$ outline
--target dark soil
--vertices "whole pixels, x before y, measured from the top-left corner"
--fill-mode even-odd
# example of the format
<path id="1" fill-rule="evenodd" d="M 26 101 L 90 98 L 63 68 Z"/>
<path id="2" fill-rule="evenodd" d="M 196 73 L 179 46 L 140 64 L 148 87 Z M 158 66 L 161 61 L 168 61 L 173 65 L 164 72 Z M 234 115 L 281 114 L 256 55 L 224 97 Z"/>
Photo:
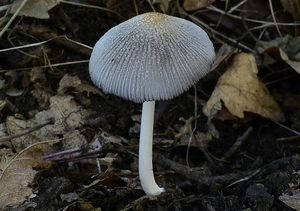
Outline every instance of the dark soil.
<path id="1" fill-rule="evenodd" d="M 146 197 L 139 184 L 137 166 L 137 161 L 139 130 L 133 128 L 140 123 L 134 117 L 141 114 L 141 105 L 133 103 L 111 95 L 100 96 L 92 93 L 79 93 L 73 90 L 68 91 L 82 107 L 93 111 L 80 131 L 90 144 L 97 139 L 104 147 L 96 156 L 101 159 L 109 153 L 116 155 L 114 162 L 109 166 L 101 164 L 101 174 L 95 164 L 95 158 L 85 158 L 74 161 L 67 159 L 57 163 L 53 168 L 41 171 L 32 185 L 36 196 L 20 205 L 6 208 L 9 210 L 149 210 L 207 210 L 211 211 L 236 210 L 264 210 L 285 211 L 294 210 L 278 199 L 283 193 L 288 194 L 300 189 L 300 136 L 292 131 L 300 131 L 300 103 L 296 101 L 294 107 L 286 102 L 290 96 L 300 96 L 300 77 L 291 67 L 278 58 L 272 66 L 262 66 L 262 55 L 257 52 L 255 47 L 258 39 L 268 41 L 279 36 L 274 25 L 254 31 L 247 30 L 260 24 L 244 21 L 245 17 L 273 22 L 268 6 L 255 0 L 250 0 L 241 9 L 232 13 L 242 19 L 237 19 L 208 10 L 203 9 L 200 13 L 184 12 L 180 6 L 183 2 L 171 1 L 166 13 L 191 20 L 189 14 L 219 32 L 221 36 L 208 29 L 217 51 L 225 43 L 240 51 L 255 53 L 260 69 L 259 75 L 281 107 L 286 118 L 285 122 L 277 123 L 252 114 L 247 114 L 248 122 L 238 119 L 221 121 L 217 119 L 210 120 L 202 114 L 202 102 L 207 101 L 214 88 L 219 77 L 230 62 L 230 56 L 219 65 L 217 69 L 196 84 L 198 102 L 197 109 L 200 116 L 197 120 L 196 132 L 207 134 L 213 133 L 211 127 L 215 127 L 219 137 L 215 136 L 201 147 L 192 144 L 190 148 L 180 135 L 181 128 L 185 126 L 187 120 L 194 115 L 194 96 L 195 92 L 193 88 L 173 100 L 157 103 L 154 142 L 154 171 L 158 184 L 167 190 L 158 197 Z M 32 43 L 54 38 L 53 40 L 40 46 L 0 53 L 1 78 L 9 81 L 12 86 L 24 90 L 22 95 L 14 97 L 5 95 L 4 91 L 0 89 L 0 97 L 9 102 L 0 114 L 1 123 L 5 122 L 7 117 L 19 113 L 26 119 L 30 119 L 33 112 L 47 109 L 49 101 L 42 107 L 31 92 L 40 86 L 52 95 L 56 94 L 61 78 L 66 74 L 77 76 L 83 81 L 91 84 L 88 72 L 88 63 L 74 64 L 52 67 L 41 67 L 47 64 L 45 54 L 52 64 L 57 64 L 74 61 L 88 60 L 91 50 L 82 46 L 75 44 L 57 36 L 64 35 L 73 40 L 91 46 L 110 28 L 136 15 L 135 3 L 139 13 L 152 11 L 147 1 L 89 1 L 84 2 L 103 7 L 107 7 L 118 14 L 91 8 L 66 4 L 61 4 L 50 11 L 50 19 L 42 20 L 26 17 L 18 17 L 4 36 L 0 40 L 0 49 Z M 282 9 L 280 1 L 274 1 L 274 8 L 279 22 L 294 22 L 293 17 Z M 44 75 L 39 81 L 27 80 L 33 67 L 40 67 Z M 279 26 L 282 34 L 296 36 L 300 29 L 293 26 Z M 16 70 L 17 77 L 11 79 L 3 70 Z M 217 8 L 225 10 L 225 1 L 212 4 Z M 109 137 L 115 137 L 120 143 L 108 142 L 103 132 Z M 231 147 L 240 140 L 241 144 L 235 150 Z M 229 8 L 241 1 L 230 1 Z M 161 11 L 160 4 L 153 4 L 156 10 Z M 187 149 L 189 153 L 189 168 L 186 161 Z M 246 11 L 257 11 L 258 15 L 254 15 Z M 191 126 L 195 127 L 195 121 L 191 121 Z M 0 147 L 10 147 L 6 143 Z M 57 146 L 57 151 L 65 150 Z M 267 31 L 260 37 L 262 30 Z M 183 134 L 188 138 L 190 134 Z"/>

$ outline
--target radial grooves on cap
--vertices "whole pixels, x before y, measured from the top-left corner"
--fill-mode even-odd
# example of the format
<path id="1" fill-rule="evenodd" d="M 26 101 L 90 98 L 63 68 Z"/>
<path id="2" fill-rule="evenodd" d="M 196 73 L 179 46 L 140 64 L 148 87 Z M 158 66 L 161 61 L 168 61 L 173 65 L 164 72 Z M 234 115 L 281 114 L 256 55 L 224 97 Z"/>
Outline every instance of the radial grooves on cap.
<path id="1" fill-rule="evenodd" d="M 201 28 L 190 22 L 182 19 L 157 13 L 147 13 L 135 17 L 118 25 L 110 30 L 98 41 L 93 50 L 89 65 L 91 78 L 96 85 L 100 87 L 106 92 L 111 93 L 136 102 L 156 100 L 164 100 L 172 98 L 180 94 L 206 74 L 209 70 L 214 59 L 214 48 L 206 33 Z"/>

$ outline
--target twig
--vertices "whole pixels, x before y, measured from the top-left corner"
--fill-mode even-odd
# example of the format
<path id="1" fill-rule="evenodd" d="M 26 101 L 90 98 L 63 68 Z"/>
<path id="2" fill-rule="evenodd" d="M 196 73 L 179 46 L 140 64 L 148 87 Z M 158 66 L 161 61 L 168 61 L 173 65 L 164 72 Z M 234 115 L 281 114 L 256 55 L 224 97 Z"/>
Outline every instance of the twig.
<path id="1" fill-rule="evenodd" d="M 79 42 L 71 39 L 66 36 L 58 36 L 56 33 L 52 32 L 50 28 L 46 27 L 39 26 L 29 27 L 23 26 L 27 32 L 32 35 L 41 39 L 51 40 L 54 44 L 58 45 L 73 51 L 89 57 L 93 48 L 89 46 Z"/>
<path id="2" fill-rule="evenodd" d="M 258 169 L 251 174 L 232 183 L 226 186 L 225 188 L 228 188 L 236 184 L 249 180 L 256 175 L 261 172 L 261 169 Z"/>
<path id="3" fill-rule="evenodd" d="M 134 6 L 136 15 L 139 15 L 139 12 L 138 7 L 136 1 L 137 0 L 134 0 Z"/>
<path id="4" fill-rule="evenodd" d="M 300 136 L 300 132 L 299 132 L 288 127 L 278 122 L 274 121 L 273 120 L 274 123 L 289 131 L 299 136 Z"/>
<path id="5" fill-rule="evenodd" d="M 1 31 L 0 34 L 0 39 L 2 36 L 11 24 L 13 21 L 17 16 L 20 12 L 27 2 L 29 0 L 23 0 L 23 1 L 20 5 L 16 11 L 4 27 Z"/>
<path id="6" fill-rule="evenodd" d="M 241 48 L 254 54 L 256 53 L 255 50 L 254 50 L 243 44 L 221 33 L 216 30 L 215 30 L 193 16 L 192 15 L 188 15 L 188 17 L 189 17 L 194 21 L 203 26 L 212 32 L 212 33 L 217 35 L 225 39 L 235 45 L 239 46 Z"/>
<path id="7" fill-rule="evenodd" d="M 80 60 L 78 61 L 74 61 L 61 63 L 57 63 L 49 65 L 47 65 L 37 66 L 40 68 L 45 68 L 56 67 L 69 65 L 80 64 L 87 63 L 90 61 L 88 60 Z M 21 71 L 30 70 L 36 67 L 29 67 L 27 68 L 18 68 L 14 69 L 0 70 L 0 73 L 11 71 Z"/>
<path id="8" fill-rule="evenodd" d="M 219 13 L 223 15 L 226 15 L 233 18 L 241 20 L 244 19 L 244 20 L 249 22 L 262 24 L 271 25 L 275 25 L 275 23 L 274 22 L 259 20 L 248 18 L 246 18 L 231 14 L 229 14 L 226 12 L 218 8 L 213 6 L 214 5 L 209 5 L 211 6 L 206 7 L 206 9 Z M 300 24 L 300 23 L 285 23 L 277 22 L 276 24 L 279 26 L 299 26 Z M 196 14 L 198 13 L 193 13 Z"/>
<path id="9" fill-rule="evenodd" d="M 273 8 L 272 1 L 273 0 L 269 0 L 269 4 L 272 17 L 273 21 L 274 21 L 276 29 L 277 29 L 278 33 L 280 36 L 281 38 L 282 36 L 282 35 L 277 23 Z"/>
<path id="10" fill-rule="evenodd" d="M 241 43 L 223 34 L 212 28 L 208 25 L 198 19 L 193 15 L 191 15 L 187 13 L 182 9 L 180 7 L 180 11 L 185 15 L 188 17 L 197 24 L 198 24 L 204 27 L 212 33 L 217 35 L 230 42 L 235 45 L 236 45 L 245 50 L 255 54 L 256 52 L 256 51 Z"/>
<path id="11" fill-rule="evenodd" d="M 93 5 L 80 3 L 71 1 L 62 0 L 61 2 L 67 4 L 78 6 L 80 6 L 88 8 L 96 9 L 101 10 L 103 11 L 112 13 L 118 16 L 123 18 L 120 14 L 112 10 L 102 7 Z"/>
<path id="12" fill-rule="evenodd" d="M 224 155 L 221 159 L 222 160 L 226 160 L 234 154 L 248 138 L 251 133 L 253 130 L 252 126 L 251 128 L 250 126 L 242 135 L 238 137 L 236 141 L 231 147 Z"/>
<path id="13" fill-rule="evenodd" d="M 299 135 L 297 136 L 284 137 L 278 138 L 277 137 L 276 141 L 285 142 L 291 141 L 295 141 L 296 139 L 296 141 L 300 140 L 300 136 Z"/>
<path id="14" fill-rule="evenodd" d="M 53 120 L 50 120 L 42 124 L 40 124 L 28 129 L 26 129 L 21 132 L 20 133 L 9 136 L 4 137 L 0 138 L 0 143 L 10 141 L 13 139 L 29 134 L 45 126 L 53 123 Z"/>
<path id="15" fill-rule="evenodd" d="M 157 12 L 156 11 L 151 1 L 152 0 L 147 0 L 147 1 L 151 8 L 153 12 Z"/>
<path id="16" fill-rule="evenodd" d="M 0 49 L 0 53 L 3 52 L 15 50 L 27 48 L 39 46 L 51 41 L 54 39 L 58 38 L 56 37 L 54 38 L 53 38 L 43 41 L 35 43 L 27 44 L 28 45 L 17 46 L 9 48 L 4 49 Z"/>
<path id="17" fill-rule="evenodd" d="M 194 128 L 192 130 L 189 138 L 187 147 L 186 152 L 186 156 L 185 158 L 187 166 L 190 168 L 189 161 L 189 154 L 192 140 L 194 139 L 194 134 L 197 128 L 197 118 L 198 114 L 197 107 L 197 89 L 195 85 L 193 86 L 194 90 Z"/>
<path id="18" fill-rule="evenodd" d="M 227 13 L 227 14 L 231 14 L 233 12 L 242 5 L 246 3 L 248 0 L 244 0 L 240 2 L 229 10 Z"/>
<path id="19" fill-rule="evenodd" d="M 199 184 L 203 184 L 208 185 L 214 182 L 223 183 L 228 183 L 238 178 L 253 174 L 256 171 L 248 171 L 237 173 L 231 173 L 223 175 L 211 176 L 207 176 L 203 175 L 203 172 L 199 171 L 194 171 L 188 167 L 184 165 L 175 162 L 171 160 L 166 158 L 160 154 L 156 153 L 153 154 L 153 160 L 157 163 L 155 164 L 159 165 L 165 169 L 170 169 L 183 176 L 198 183 Z"/>
<path id="20" fill-rule="evenodd" d="M 78 52 L 79 52 L 84 55 L 90 56 L 91 52 L 91 51 L 93 48 L 89 46 L 79 42 L 71 39 L 64 35 L 62 36 L 58 36 L 52 37 L 48 36 L 44 36 L 47 40 L 35 43 L 33 43 L 25 45 L 13 47 L 4 49 L 0 49 L 0 53 L 9 51 L 22 49 L 39 46 L 52 41 L 56 43 L 56 44 L 60 44 L 67 48 L 71 49 L 75 51 L 76 48 L 77 50 L 79 46 L 84 48 L 78 50 Z M 70 42 L 66 42 L 66 40 L 68 41 Z"/>

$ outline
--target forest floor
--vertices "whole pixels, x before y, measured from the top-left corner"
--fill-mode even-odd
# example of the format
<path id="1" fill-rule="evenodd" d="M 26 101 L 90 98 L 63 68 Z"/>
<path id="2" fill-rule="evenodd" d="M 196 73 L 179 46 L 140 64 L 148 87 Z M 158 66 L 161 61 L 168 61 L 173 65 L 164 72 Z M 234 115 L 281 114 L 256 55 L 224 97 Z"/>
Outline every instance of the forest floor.
<path id="1" fill-rule="evenodd" d="M 25 1 L 0 1 L 0 210 L 77 210 L 81 211 L 98 210 L 217 210 L 268 210 L 281 211 L 300 210 L 300 36 L 300 4 L 298 0 L 265 1 L 255 0 L 226 0 L 222 1 L 196 0 L 177 1 L 173 0 L 100 0 L 80 0 L 76 1 L 40 0 L 28 1 L 22 9 L 18 10 Z M 88 63 L 92 48 L 99 38 L 112 27 L 136 15 L 152 11 L 157 11 L 189 20 L 202 27 L 209 35 L 215 46 L 217 58 L 210 73 L 189 90 L 172 100 L 157 102 L 154 131 L 153 160 L 155 179 L 167 191 L 156 197 L 147 197 L 141 188 L 138 176 L 138 153 L 141 112 L 141 105 L 104 93 L 93 85 L 89 77 Z"/>

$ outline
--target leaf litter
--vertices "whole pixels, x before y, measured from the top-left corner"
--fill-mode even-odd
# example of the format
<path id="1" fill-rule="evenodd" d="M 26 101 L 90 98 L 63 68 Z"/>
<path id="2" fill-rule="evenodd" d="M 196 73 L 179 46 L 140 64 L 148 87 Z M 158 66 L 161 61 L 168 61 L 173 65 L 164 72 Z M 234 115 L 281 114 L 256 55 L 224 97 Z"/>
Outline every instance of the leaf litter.
<path id="1" fill-rule="evenodd" d="M 6 176 L 0 180 L 8 189 L 1 193 L 11 196 L 0 203 L 7 210 L 25 209 L 38 210 L 198 210 L 265 210 L 269 209 L 286 210 L 290 207 L 296 209 L 295 202 L 299 188 L 299 135 L 300 126 L 298 48 L 299 31 L 297 1 L 279 1 L 273 2 L 253 0 L 243 1 L 197 1 L 189 0 L 178 2 L 173 0 L 145 1 L 45 1 L 15 1 L 12 6 L 19 9 L 21 3 L 26 3 L 22 10 L 6 12 L 12 2 L 6 1 L 0 3 L 0 26 L 1 30 L 0 55 L 0 141 L 0 172 L 10 175 L 9 170 L 11 168 L 24 177 Z M 94 87 L 89 79 L 87 61 L 92 48 L 100 36 L 112 27 L 135 15 L 154 10 L 188 19 L 204 27 L 213 40 L 218 54 L 211 73 L 197 84 L 194 91 L 190 90 L 172 101 L 157 103 L 157 110 L 154 141 L 154 165 L 156 180 L 168 190 L 160 196 L 153 198 L 145 197 L 139 184 L 137 158 L 141 107 L 113 96 L 103 94 L 101 90 Z M 24 157 L 29 158 L 26 165 L 16 160 Z M 52 144 L 50 149 L 41 147 L 48 142 Z"/>
<path id="2" fill-rule="evenodd" d="M 3 209 L 10 204 L 16 204 L 24 202 L 28 198 L 36 197 L 30 185 L 33 181 L 35 177 L 38 172 L 39 171 L 35 169 L 46 169 L 51 167 L 51 163 L 47 161 L 43 160 L 42 156 L 45 152 L 50 150 L 51 148 L 48 142 L 43 142 L 32 145 L 26 148 L 20 152 L 12 159 L 8 162 L 3 170 L 0 175 L 0 189 L 2 190 L 0 194 L 0 208 Z"/>
<path id="3" fill-rule="evenodd" d="M 245 112 L 257 113 L 263 117 L 271 119 L 275 121 L 284 121 L 284 116 L 279 106 L 275 101 L 263 83 L 257 77 L 258 70 L 254 56 L 250 54 L 241 53 L 236 55 L 235 55 L 231 64 L 227 69 L 225 73 L 220 77 L 213 93 L 205 106 L 204 105 L 203 112 L 209 117 L 213 117 L 218 111 L 222 109 L 223 104 L 230 113 L 238 118 L 243 119 L 245 115 Z"/>

